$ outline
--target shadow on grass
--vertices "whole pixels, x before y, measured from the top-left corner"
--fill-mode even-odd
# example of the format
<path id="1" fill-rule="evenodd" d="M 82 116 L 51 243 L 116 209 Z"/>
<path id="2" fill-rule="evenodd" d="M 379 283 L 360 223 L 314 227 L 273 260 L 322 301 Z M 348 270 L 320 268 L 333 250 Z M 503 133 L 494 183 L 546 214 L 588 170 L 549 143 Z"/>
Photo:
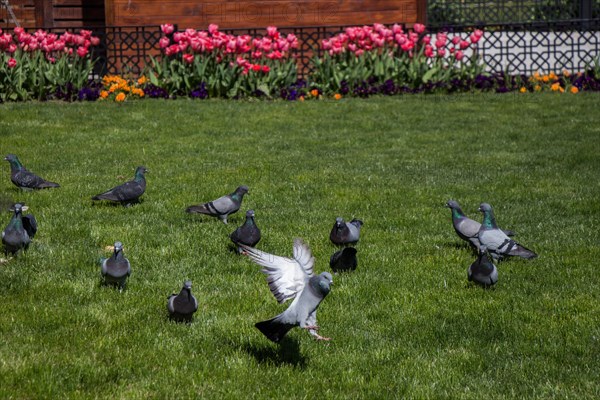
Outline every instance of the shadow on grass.
<path id="1" fill-rule="evenodd" d="M 273 364 L 278 366 L 285 365 L 289 365 L 301 368 L 306 368 L 307 360 L 300 352 L 299 342 L 295 339 L 285 337 L 277 346 L 270 343 L 266 343 L 263 345 L 257 345 L 250 343 L 246 343 L 240 346 L 242 350 L 255 358 L 259 364 Z"/>

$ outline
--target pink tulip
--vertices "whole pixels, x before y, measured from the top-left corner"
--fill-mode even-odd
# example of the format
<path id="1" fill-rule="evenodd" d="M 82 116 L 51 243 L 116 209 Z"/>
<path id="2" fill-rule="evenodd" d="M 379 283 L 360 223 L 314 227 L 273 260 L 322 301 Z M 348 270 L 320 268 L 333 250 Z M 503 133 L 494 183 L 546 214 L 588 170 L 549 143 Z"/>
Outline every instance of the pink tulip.
<path id="1" fill-rule="evenodd" d="M 187 53 L 183 55 L 183 58 L 184 62 L 188 64 L 192 64 L 194 61 L 194 55 L 189 53 Z"/>
<path id="2" fill-rule="evenodd" d="M 364 53 L 364 50 L 360 49 L 356 51 L 355 54 L 358 58 L 359 57 Z"/>
<path id="3" fill-rule="evenodd" d="M 13 43 L 11 43 L 6 50 L 9 54 L 12 54 L 16 52 L 17 48 L 17 46 Z"/>
<path id="4" fill-rule="evenodd" d="M 470 39 L 471 43 L 476 44 L 480 39 L 483 33 L 480 31 L 476 31 L 470 35 Z M 480 32 L 480 34 L 477 34 L 477 32 Z"/>
<path id="5" fill-rule="evenodd" d="M 418 34 L 420 34 L 424 32 L 425 30 L 425 25 L 417 23 L 415 25 L 414 23 L 413 30 Z"/>
<path id="6" fill-rule="evenodd" d="M 266 73 L 270 72 L 270 67 L 266 65 L 263 65 L 262 68 L 261 67 L 262 72 Z"/>
<path id="7" fill-rule="evenodd" d="M 170 45 L 170 40 L 166 37 L 162 37 L 159 41 L 159 45 L 161 49 L 163 49 Z"/>
<path id="8" fill-rule="evenodd" d="M 21 34 L 25 32 L 24 28 L 20 27 L 15 27 L 14 29 L 14 33 L 17 35 Z"/>
<path id="9" fill-rule="evenodd" d="M 458 45 L 460 43 L 461 39 L 459 36 L 454 36 L 456 37 L 453 37 L 451 41 L 453 43 L 451 44 Z"/>
<path id="10" fill-rule="evenodd" d="M 462 40 L 460 42 L 460 49 L 463 50 L 469 47 L 470 45 L 470 43 L 468 41 Z"/>
<path id="11" fill-rule="evenodd" d="M 208 30 L 211 35 L 215 35 L 218 31 L 218 25 L 214 24 L 210 24 L 208 28 Z"/>
<path id="12" fill-rule="evenodd" d="M 251 55 L 253 59 L 261 58 L 263 54 L 261 51 L 253 51 Z"/>
<path id="13" fill-rule="evenodd" d="M 430 44 L 431 40 L 431 36 L 425 36 L 422 38 L 422 42 L 426 44 Z"/>
<path id="14" fill-rule="evenodd" d="M 98 46 L 100 43 L 100 39 L 97 37 L 91 37 L 90 41 L 92 46 Z"/>
<path id="15" fill-rule="evenodd" d="M 279 38 L 279 34 L 277 30 L 277 27 L 273 26 L 269 26 L 266 28 L 268 36 L 275 39 Z"/>
<path id="16" fill-rule="evenodd" d="M 86 56 L 88 53 L 88 49 L 80 46 L 77 50 L 77 55 L 82 58 Z"/>
<path id="17" fill-rule="evenodd" d="M 456 50 L 455 56 L 456 60 L 461 61 L 463 59 L 464 55 L 464 53 L 462 51 L 458 50 L 457 52 Z"/>
<path id="18" fill-rule="evenodd" d="M 17 66 L 17 62 L 16 59 L 12 58 L 10 58 L 7 60 L 7 64 L 8 68 L 15 68 Z"/>
<path id="19" fill-rule="evenodd" d="M 438 58 L 439 57 L 444 57 L 446 53 L 445 49 L 441 48 L 440 47 L 437 51 Z"/>
<path id="20" fill-rule="evenodd" d="M 172 45 L 168 46 L 165 50 L 165 54 L 168 56 L 174 55 L 178 53 L 180 49 L 178 45 L 174 44 L 176 45 Z"/>
<path id="21" fill-rule="evenodd" d="M 403 33 L 402 25 L 394 24 L 392 28 L 392 30 L 394 34 Z"/>
<path id="22" fill-rule="evenodd" d="M 431 58 L 434 56 L 434 51 L 432 46 L 431 45 L 427 45 L 426 44 L 424 53 L 426 57 Z"/>

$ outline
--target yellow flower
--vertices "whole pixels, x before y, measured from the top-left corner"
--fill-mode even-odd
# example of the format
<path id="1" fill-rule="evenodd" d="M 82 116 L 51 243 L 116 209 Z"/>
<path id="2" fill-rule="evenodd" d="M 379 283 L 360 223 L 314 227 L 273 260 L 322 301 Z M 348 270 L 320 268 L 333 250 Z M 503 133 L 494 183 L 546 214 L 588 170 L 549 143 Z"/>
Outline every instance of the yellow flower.
<path id="1" fill-rule="evenodd" d="M 105 90 L 102 90 L 100 93 L 100 97 L 103 99 L 105 99 L 109 96 L 109 92 Z"/>
<path id="2" fill-rule="evenodd" d="M 340 100 L 342 97 L 342 95 L 338 93 L 337 92 L 334 96 L 335 101 L 336 100 Z"/>
<path id="3" fill-rule="evenodd" d="M 520 90 L 521 93 L 526 93 L 527 91 L 526 87 L 521 87 Z"/>
<path id="4" fill-rule="evenodd" d="M 115 99 L 116 102 L 122 102 L 124 101 L 126 97 L 125 93 L 122 93 L 122 92 L 118 94 Z"/>
<path id="5" fill-rule="evenodd" d="M 571 87 L 570 92 L 574 94 L 578 93 L 579 91 L 579 90 L 576 86 L 572 86 L 574 87 Z"/>
<path id="6" fill-rule="evenodd" d="M 553 91 L 557 91 L 561 89 L 560 84 L 558 83 L 554 83 L 553 85 L 552 83 L 551 90 Z"/>

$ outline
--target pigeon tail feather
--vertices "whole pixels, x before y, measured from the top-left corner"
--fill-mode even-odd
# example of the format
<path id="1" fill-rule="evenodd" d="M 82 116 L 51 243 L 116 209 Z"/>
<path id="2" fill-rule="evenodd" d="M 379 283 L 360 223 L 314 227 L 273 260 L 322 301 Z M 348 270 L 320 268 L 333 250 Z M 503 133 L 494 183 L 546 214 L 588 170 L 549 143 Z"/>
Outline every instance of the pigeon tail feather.
<path id="1" fill-rule="evenodd" d="M 255 326 L 258 329 L 270 340 L 276 343 L 279 343 L 287 333 L 290 330 L 297 325 L 291 324 L 278 322 L 278 317 L 268 320 L 256 323 Z"/>

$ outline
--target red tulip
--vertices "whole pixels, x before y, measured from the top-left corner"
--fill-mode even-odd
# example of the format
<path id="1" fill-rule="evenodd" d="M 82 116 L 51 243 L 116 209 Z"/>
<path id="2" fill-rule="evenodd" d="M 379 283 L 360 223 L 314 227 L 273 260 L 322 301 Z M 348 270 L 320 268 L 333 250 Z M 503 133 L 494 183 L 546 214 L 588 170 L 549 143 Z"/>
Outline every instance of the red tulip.
<path id="1" fill-rule="evenodd" d="M 187 53 L 183 55 L 183 58 L 184 62 L 188 64 L 192 64 L 194 61 L 194 55 L 189 53 Z"/>

